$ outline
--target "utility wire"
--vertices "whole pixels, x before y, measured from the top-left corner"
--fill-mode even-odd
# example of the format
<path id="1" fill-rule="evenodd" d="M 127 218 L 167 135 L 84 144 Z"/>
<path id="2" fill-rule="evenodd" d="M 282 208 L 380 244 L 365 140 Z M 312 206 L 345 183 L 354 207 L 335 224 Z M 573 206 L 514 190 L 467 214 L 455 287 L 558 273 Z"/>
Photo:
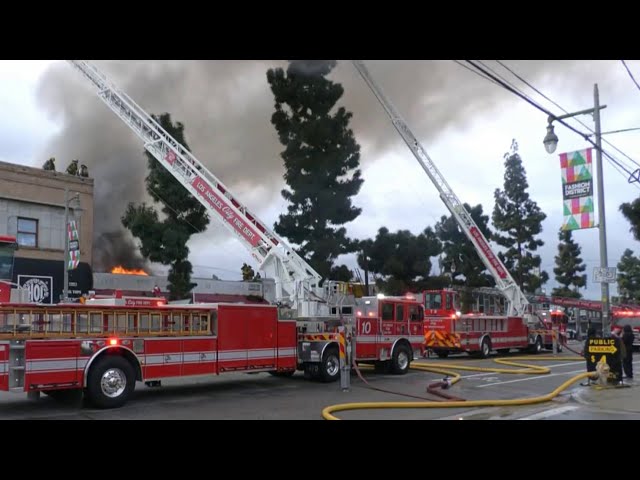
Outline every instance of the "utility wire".
<path id="1" fill-rule="evenodd" d="M 638 89 L 640 90 L 640 86 L 624 60 L 620 60 L 627 71 L 630 77 Z"/>
<path id="2" fill-rule="evenodd" d="M 470 64 L 478 70 L 502 86 L 502 87 L 518 96 L 539 110 L 543 112 L 575 133 L 581 136 L 589 143 L 597 149 L 597 144 L 593 141 L 589 139 L 589 136 L 581 132 L 562 119 L 557 118 L 553 113 L 541 106 L 521 92 L 496 76 L 490 73 L 486 69 L 470 60 L 465 61 Z M 630 175 L 629 182 L 631 183 L 634 177 L 634 173 L 630 171 L 623 165 L 600 147 L 600 151 L 604 154 L 622 169 Z"/>
<path id="3" fill-rule="evenodd" d="M 490 78 L 471 68 L 458 60 L 454 60 L 455 63 L 480 77 L 493 83 L 496 85 L 500 86 L 499 84 Z"/>
<path id="4" fill-rule="evenodd" d="M 565 114 L 569 112 L 538 89 L 521 76 L 499 60 L 495 61 L 517 78 L 555 106 L 562 110 Z M 640 167 L 640 164 L 605 138 L 601 140 L 606 143 L 628 159 L 636 165 Z M 589 126 L 577 117 L 574 117 L 575 120 L 593 133 L 595 133 L 594 129 Z M 623 130 L 614 131 L 608 133 L 616 133 L 624 131 L 635 130 L 633 129 L 625 129 Z"/>
<path id="5" fill-rule="evenodd" d="M 640 185 L 637 181 L 632 181 L 632 177 L 635 180 L 634 173 L 630 173 L 626 164 L 624 167 L 613 158 L 608 152 L 601 150 L 604 154 L 607 161 L 611 164 L 614 169 L 638 189 L 640 189 Z M 500 60 L 496 60 L 497 63 L 548 101 L 566 113 L 569 112 L 556 102 L 550 98 L 521 76 L 502 62 Z M 634 160 L 624 152 L 607 140 L 601 137 L 601 139 L 637 165 L 640 166 L 640 164 Z M 574 117 L 575 120 L 593 133 L 593 129 L 579 119 Z M 627 129 L 622 129 L 613 131 L 607 133 L 616 133 L 628 131 L 637 130 L 637 128 L 631 128 Z M 629 172 L 630 177 L 625 176 L 625 172 Z"/>

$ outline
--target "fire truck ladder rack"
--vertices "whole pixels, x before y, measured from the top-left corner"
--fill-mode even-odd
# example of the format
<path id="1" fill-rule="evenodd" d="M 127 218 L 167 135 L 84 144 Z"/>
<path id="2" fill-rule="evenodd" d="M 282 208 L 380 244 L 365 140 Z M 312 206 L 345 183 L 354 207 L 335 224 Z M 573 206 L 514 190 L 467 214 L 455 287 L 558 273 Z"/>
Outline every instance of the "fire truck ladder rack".
<path id="1" fill-rule="evenodd" d="M 229 189 L 208 170 L 200 161 L 178 142 L 126 94 L 118 89 L 100 70 L 88 61 L 80 60 L 68 60 L 95 88 L 99 97 L 144 143 L 144 147 L 206 208 L 210 215 L 217 219 L 242 242 L 259 264 L 259 269 L 276 280 L 276 298 L 283 304 L 288 304 L 302 316 L 325 315 L 328 310 L 326 303 L 333 287 L 319 288 L 320 275 L 289 246 L 263 223 L 231 193 Z"/>
<path id="2" fill-rule="evenodd" d="M 27 307 L 12 309 L 3 308 L 0 314 L 0 339 L 64 338 L 124 336 L 133 337 L 178 336 L 211 335 L 211 320 L 215 332 L 215 320 L 208 311 L 189 309 L 174 309 L 162 312 L 137 309 L 102 312 L 99 307 L 93 308 L 72 309 L 61 307 L 30 309 Z"/>
<path id="3" fill-rule="evenodd" d="M 440 172 L 425 150 L 411 131 L 406 123 L 371 76 L 367 68 L 361 60 L 352 60 L 353 64 L 376 97 L 391 120 L 395 128 L 401 136 L 437 189 L 441 199 L 458 223 L 460 227 L 475 247 L 481 259 L 496 281 L 496 285 L 509 302 L 509 315 L 525 316 L 529 302 L 500 259 L 492 251 L 487 240 L 459 199 Z"/>

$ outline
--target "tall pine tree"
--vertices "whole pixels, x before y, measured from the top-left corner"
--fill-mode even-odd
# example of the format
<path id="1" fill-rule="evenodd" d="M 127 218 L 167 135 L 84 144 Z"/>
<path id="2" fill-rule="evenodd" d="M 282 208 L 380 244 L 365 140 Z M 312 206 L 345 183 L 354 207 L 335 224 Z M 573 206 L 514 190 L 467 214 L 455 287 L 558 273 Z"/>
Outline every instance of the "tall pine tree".
<path id="1" fill-rule="evenodd" d="M 444 255 L 441 264 L 444 272 L 450 274 L 454 284 L 476 287 L 494 286 L 495 282 L 480 258 L 475 247 L 467 237 L 460 229 L 457 222 L 453 216 L 442 216 L 440 220 L 435 226 L 435 232 L 441 242 Z M 487 239 L 490 240 L 492 234 L 488 226 L 489 217 L 483 214 L 483 206 L 479 204 L 472 208 L 465 202 L 464 207 Z"/>
<path id="2" fill-rule="evenodd" d="M 621 212 L 631 225 L 630 231 L 632 232 L 636 240 L 640 241 L 640 197 L 632 202 L 626 203 L 621 204 L 619 208 Z"/>
<path id="3" fill-rule="evenodd" d="M 634 255 L 632 250 L 626 248 L 617 266 L 618 271 L 617 282 L 620 301 L 624 303 L 640 303 L 640 259 Z"/>
<path id="4" fill-rule="evenodd" d="M 343 94 L 343 87 L 325 78 L 338 63 L 334 60 L 297 60 L 289 62 L 286 73 L 282 68 L 267 71 L 267 79 L 275 98 L 275 111 L 271 120 L 285 149 L 281 154 L 285 168 L 284 180 L 289 187 L 281 192 L 283 198 L 289 202 L 286 215 L 280 215 L 274 227 L 276 232 L 299 246 L 298 251 L 324 279 L 350 280 L 351 272 L 344 266 L 334 267 L 334 262 L 339 255 L 356 251 L 357 243 L 346 237 L 346 230 L 343 225 L 354 220 L 362 210 L 353 206 L 351 198 L 358 193 L 363 181 L 359 167 L 360 149 L 349 126 L 352 114 L 341 107 L 334 111 L 334 107 Z"/>
<path id="5" fill-rule="evenodd" d="M 129 204 L 121 220 L 123 225 L 136 237 L 141 241 L 140 251 L 143 256 L 151 261 L 171 266 L 168 276 L 170 299 L 181 299 L 187 296 L 195 285 L 191 282 L 192 266 L 188 260 L 189 250 L 186 245 L 192 234 L 204 231 L 209 222 L 207 211 L 150 153 L 144 152 L 147 157 L 149 173 L 145 180 L 147 191 L 154 201 L 162 204 L 161 212 L 164 218 L 160 219 L 160 215 L 153 206 L 149 206 L 144 203 L 140 205 Z M 184 137 L 184 125 L 179 122 L 173 124 L 169 113 L 164 113 L 158 117 L 152 116 L 169 134 L 187 149 L 189 148 Z"/>
<path id="6" fill-rule="evenodd" d="M 526 172 L 522 164 L 522 160 L 518 152 L 517 142 L 513 140 L 511 150 L 504 155 L 505 161 L 504 190 L 496 189 L 494 193 L 495 203 L 492 217 L 493 223 L 497 231 L 493 233 L 493 239 L 500 245 L 507 248 L 506 253 L 499 252 L 499 256 L 511 273 L 523 292 L 533 293 L 549 279 L 548 275 L 544 270 L 538 275 L 533 271 L 540 268 L 541 260 L 540 256 L 532 254 L 545 242 L 534 237 L 542 232 L 542 221 L 547 217 L 527 193 L 528 183 L 526 179 Z"/>
<path id="7" fill-rule="evenodd" d="M 562 287 L 552 289 L 552 295 L 556 296 L 576 298 L 582 298 L 579 289 L 585 287 L 587 283 L 587 274 L 580 274 L 586 270 L 586 266 L 580 257 L 581 251 L 581 247 L 573 241 L 571 230 L 560 230 L 559 234 L 558 255 L 555 256 L 556 267 L 554 269 L 555 279 Z"/>

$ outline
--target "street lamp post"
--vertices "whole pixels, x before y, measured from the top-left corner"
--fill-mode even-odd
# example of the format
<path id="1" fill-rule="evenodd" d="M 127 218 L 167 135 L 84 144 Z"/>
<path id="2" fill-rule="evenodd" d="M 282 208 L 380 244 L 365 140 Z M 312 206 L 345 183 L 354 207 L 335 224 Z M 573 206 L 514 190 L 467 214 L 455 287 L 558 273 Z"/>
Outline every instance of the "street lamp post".
<path id="1" fill-rule="evenodd" d="M 543 141 L 546 151 L 551 155 L 557 148 L 558 138 L 551 123 L 556 120 L 568 118 L 584 114 L 593 114 L 595 126 L 596 160 L 598 207 L 599 225 L 600 265 L 602 271 L 606 272 L 608 265 L 606 235 L 606 227 L 604 193 L 602 160 L 600 110 L 606 108 L 606 105 L 600 105 L 599 100 L 599 93 L 597 83 L 594 86 L 594 106 L 593 108 L 559 116 L 549 116 L 548 120 L 547 133 Z M 609 318 L 610 308 L 609 285 L 603 278 L 601 282 L 602 310 L 602 324 L 603 334 L 610 332 L 610 322 Z"/>
<path id="2" fill-rule="evenodd" d="M 69 191 L 68 187 L 65 187 L 65 199 L 64 242 L 64 281 L 62 297 L 62 301 L 64 302 L 68 301 L 68 282 L 69 284 L 68 272 L 69 240 L 68 228 L 69 222 L 69 205 L 72 201 L 79 200 L 79 195 L 77 192 L 73 197 L 69 198 Z"/>

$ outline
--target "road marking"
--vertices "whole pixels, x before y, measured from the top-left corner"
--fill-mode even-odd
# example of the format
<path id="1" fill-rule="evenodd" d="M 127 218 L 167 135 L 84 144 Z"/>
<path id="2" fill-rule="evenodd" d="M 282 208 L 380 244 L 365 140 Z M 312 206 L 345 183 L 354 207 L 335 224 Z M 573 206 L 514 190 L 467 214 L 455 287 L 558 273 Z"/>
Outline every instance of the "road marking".
<path id="1" fill-rule="evenodd" d="M 497 382 L 481 385 L 479 385 L 475 388 L 484 388 L 489 386 L 519 382 L 537 380 L 556 376 L 567 375 L 575 373 L 586 373 L 586 369 L 583 369 L 565 372 L 559 373 L 538 375 L 533 377 L 528 378 L 524 378 L 499 382 Z M 636 361 L 638 362 L 633 362 L 633 365 L 640 363 L 640 361 Z"/>
<path id="2" fill-rule="evenodd" d="M 505 384 L 526 381 L 538 380 L 541 379 L 556 376 L 566 375 L 585 372 L 585 369 L 577 370 L 566 372 L 551 374 L 539 375 L 534 377 L 511 380 L 486 384 L 482 385 L 478 385 L 477 388 L 483 388 L 495 385 Z"/>
<path id="3" fill-rule="evenodd" d="M 524 417 L 519 418 L 516 420 L 535 420 L 542 419 L 554 416 L 561 414 L 565 412 L 571 411 L 581 408 L 577 406 L 567 405 L 565 406 L 559 407 L 547 410 L 531 415 Z"/>
<path id="4" fill-rule="evenodd" d="M 461 376 L 462 379 L 469 378 L 479 377 L 483 376 L 494 375 L 499 372 L 490 372 L 486 373 L 476 374 Z M 564 366 L 574 365 L 577 363 L 574 361 L 572 362 L 565 363 L 550 365 L 542 365 L 549 368 Z M 488 367 L 486 368 L 490 368 L 492 367 Z M 502 367 L 498 367 L 496 368 L 500 368 Z"/>
<path id="5" fill-rule="evenodd" d="M 497 407 L 487 407 L 485 408 L 478 408 L 466 411 L 459 414 L 442 417 L 436 419 L 438 420 L 461 420 L 466 417 L 478 415 L 483 414 L 495 413 Z M 459 407 L 463 409 L 463 406 Z"/>

